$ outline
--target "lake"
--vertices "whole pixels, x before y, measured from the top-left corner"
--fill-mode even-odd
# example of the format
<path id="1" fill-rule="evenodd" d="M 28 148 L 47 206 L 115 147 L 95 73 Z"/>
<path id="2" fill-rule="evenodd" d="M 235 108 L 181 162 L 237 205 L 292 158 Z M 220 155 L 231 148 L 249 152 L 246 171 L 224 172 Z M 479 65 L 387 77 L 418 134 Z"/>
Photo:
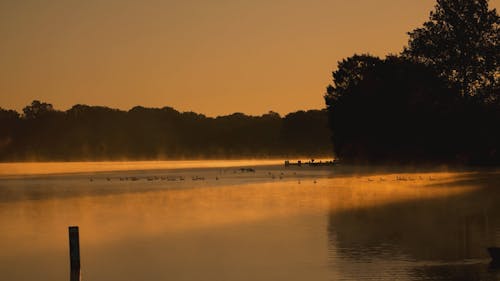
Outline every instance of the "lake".
<path id="1" fill-rule="evenodd" d="M 500 280 L 500 270 L 490 266 L 486 247 L 500 244 L 500 170 L 490 169 L 435 169 L 338 166 L 330 167 L 283 167 L 280 161 L 253 161 L 200 161 L 0 164 L 0 280 L 26 280 L 49 281 L 69 279 L 68 225 L 78 225 L 80 229 L 82 280 L 103 281 L 172 280 L 457 280 Z"/>

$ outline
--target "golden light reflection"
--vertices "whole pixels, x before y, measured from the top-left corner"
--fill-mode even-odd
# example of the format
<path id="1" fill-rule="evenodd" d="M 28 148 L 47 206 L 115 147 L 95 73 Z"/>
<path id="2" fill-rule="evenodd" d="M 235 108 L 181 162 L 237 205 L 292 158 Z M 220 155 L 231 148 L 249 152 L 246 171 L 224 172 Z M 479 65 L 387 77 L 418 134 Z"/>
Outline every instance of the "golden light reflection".
<path id="1" fill-rule="evenodd" d="M 428 173 L 424 174 L 392 174 L 383 176 L 332 178 L 318 179 L 316 183 L 312 179 L 294 180 L 235 186 L 222 186 L 210 188 L 175 189 L 101 196 L 90 196 L 67 198 L 20 201 L 0 204 L 0 229 L 4 230 L 0 235 L 0 241 L 18 240 L 31 241 L 23 245 L 16 245 L 16 252 L 50 251 L 65 246 L 66 230 L 67 225 L 80 225 L 83 243 L 98 246 L 138 237 L 164 235 L 181 235 L 195 230 L 253 223 L 287 217 L 299 217 L 303 215 L 320 214 L 358 208 L 364 208 L 401 201 L 452 196 L 475 190 L 475 185 L 448 186 L 445 188 L 431 185 L 445 184 L 464 174 L 446 173 Z"/>

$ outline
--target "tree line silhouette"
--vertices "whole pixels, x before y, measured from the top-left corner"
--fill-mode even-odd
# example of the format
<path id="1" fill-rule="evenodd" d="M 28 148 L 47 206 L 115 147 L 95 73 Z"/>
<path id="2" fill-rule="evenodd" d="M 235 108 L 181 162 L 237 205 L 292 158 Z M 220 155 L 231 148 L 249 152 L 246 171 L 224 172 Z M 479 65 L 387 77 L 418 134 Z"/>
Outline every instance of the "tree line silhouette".
<path id="1" fill-rule="evenodd" d="M 488 0 L 437 0 L 435 8 L 430 14 L 430 19 L 420 27 L 408 33 L 409 41 L 401 53 L 380 58 L 368 54 L 354 55 L 340 61 L 325 95 L 326 110 L 297 111 L 282 117 L 273 112 L 259 116 L 250 116 L 240 113 L 212 118 L 191 112 L 179 112 L 170 107 L 156 108 L 135 107 L 126 111 L 97 106 L 77 105 L 66 111 L 55 110 L 51 104 L 36 101 L 24 108 L 22 114 L 12 110 L 0 109 L 0 161 L 49 160 L 88 160 L 273 157 L 317 156 L 330 154 L 333 148 L 334 156 L 346 162 L 383 162 L 406 163 L 438 162 L 476 164 L 500 164 L 500 70 L 499 66 L 500 44 L 500 19 L 495 9 L 489 10 Z"/>
<path id="2" fill-rule="evenodd" d="M 297 157 L 301 156 L 314 157 L 329 155 L 332 151 L 326 110 L 314 110 L 293 112 L 282 117 L 277 113 L 270 112 L 261 116 L 250 116 L 240 113 L 213 118 L 192 112 L 180 112 L 170 107 L 156 108 L 147 108 L 138 106 L 126 111 L 99 106 L 77 105 L 66 111 L 55 110 L 51 104 L 33 100 L 31 105 L 25 107 L 22 114 L 12 110 L 0 109 L 0 161 L 11 161 L 127 160 L 219 158 L 268 157 Z"/>
<path id="3" fill-rule="evenodd" d="M 476 164 L 500 164 L 500 71 L 499 66 L 500 44 L 500 19 L 496 10 L 489 9 L 487 0 L 438 0 L 434 10 L 430 14 L 430 19 L 420 27 L 409 33 L 409 43 L 400 54 L 391 55 L 381 58 L 369 55 L 354 55 L 339 62 L 338 68 L 333 74 L 333 84 L 328 86 L 325 97 L 330 123 L 334 151 L 337 157 L 348 162 L 382 162 L 405 163 L 438 162 Z"/>

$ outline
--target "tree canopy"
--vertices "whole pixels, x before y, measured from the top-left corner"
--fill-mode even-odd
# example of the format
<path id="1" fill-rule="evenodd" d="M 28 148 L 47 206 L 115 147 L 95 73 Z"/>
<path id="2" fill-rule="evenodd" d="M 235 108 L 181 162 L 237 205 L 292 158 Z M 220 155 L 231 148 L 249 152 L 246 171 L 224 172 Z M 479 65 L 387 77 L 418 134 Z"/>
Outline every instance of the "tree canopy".
<path id="1" fill-rule="evenodd" d="M 11 110 L 0 109 L 0 161 L 51 160 L 114 160 L 220 158 L 277 157 L 316 157 L 329 155 L 332 151 L 329 134 L 326 110 L 315 110 L 294 112 L 282 117 L 277 113 L 270 112 L 261 116 L 251 116 L 239 113 L 213 118 L 192 112 L 180 112 L 170 107 L 148 108 L 138 106 L 126 111 L 100 106 L 76 105 L 65 111 L 55 110 L 51 104 L 38 101 L 34 101 L 23 109 L 23 115 Z"/>
<path id="2" fill-rule="evenodd" d="M 333 84 L 328 86 L 325 96 L 335 155 L 345 161 L 362 162 L 391 162 L 398 163 L 433 162 L 488 164 L 500 164 L 500 129 L 499 56 L 500 22 L 496 10 L 489 10 L 487 0 L 437 0 L 435 10 L 431 12 L 430 19 L 419 28 L 409 33 L 409 44 L 400 55 L 381 58 L 368 55 L 354 55 L 339 62 L 337 70 L 333 72 Z"/>
<path id="3" fill-rule="evenodd" d="M 444 80 L 436 76 L 433 69 L 423 64 L 417 64 L 400 57 L 389 57 L 384 59 L 364 55 L 352 57 L 339 63 L 339 68 L 334 74 L 334 81 L 342 81 L 351 80 L 351 82 L 328 87 L 326 101 L 330 116 L 335 153 L 341 159 L 361 162 L 392 161 L 396 162 L 417 161 L 440 161 L 454 156 L 457 151 L 454 140 L 457 131 L 452 130 L 455 125 L 448 117 L 456 110 L 457 96 L 447 86 Z"/>
<path id="4" fill-rule="evenodd" d="M 484 102 L 499 102 L 499 88 L 500 70 L 498 62 L 500 54 L 500 19 L 495 9 L 489 9 L 487 0 L 438 0 L 434 10 L 430 14 L 430 19 L 421 27 L 409 32 L 409 42 L 403 54 L 408 57 L 435 67 L 439 74 L 460 90 L 461 94 L 465 96 L 473 96 Z"/>

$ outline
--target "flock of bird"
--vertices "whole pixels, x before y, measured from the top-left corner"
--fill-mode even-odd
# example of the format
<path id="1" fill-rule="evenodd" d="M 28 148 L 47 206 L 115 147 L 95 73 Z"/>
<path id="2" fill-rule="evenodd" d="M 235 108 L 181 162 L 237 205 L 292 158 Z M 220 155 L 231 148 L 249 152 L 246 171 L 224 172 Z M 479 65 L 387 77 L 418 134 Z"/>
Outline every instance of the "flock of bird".
<path id="1" fill-rule="evenodd" d="M 187 179 L 183 176 L 153 176 L 143 177 L 132 176 L 128 177 L 122 177 L 116 178 L 106 177 L 105 180 L 108 181 L 116 180 L 123 181 L 137 181 L 141 180 L 152 181 L 184 181 Z M 421 176 L 417 178 L 406 176 L 396 176 L 393 181 L 406 181 L 427 180 L 432 181 L 436 179 L 430 176 L 425 178 Z M 286 175 L 284 172 L 278 172 L 274 173 L 270 171 L 266 175 L 273 180 L 279 179 L 280 180 L 284 179 Z M 256 173 L 255 169 L 251 168 L 241 168 L 232 171 L 234 173 Z M 191 177 L 191 181 L 204 181 L 205 177 L 196 175 Z M 378 181 L 382 182 L 387 180 L 383 177 L 379 177 Z M 377 181 L 371 178 L 366 179 L 370 182 Z M 219 176 L 215 176 L 215 180 L 219 180 L 222 178 Z M 221 170 L 220 174 L 226 173 L 226 170 Z M 97 179 L 90 177 L 89 181 L 93 181 Z M 296 172 L 293 172 L 292 176 L 297 177 Z M 313 182 L 315 185 L 318 181 L 314 178 Z M 301 184 L 301 178 L 298 179 L 298 184 Z"/>
<path id="2" fill-rule="evenodd" d="M 433 181 L 436 179 L 431 176 L 430 176 L 427 178 L 420 176 L 418 178 L 403 176 L 396 176 L 394 179 L 394 181 L 407 181 L 426 180 Z M 378 178 L 378 181 L 382 182 L 387 180 L 383 177 L 380 178 Z M 367 178 L 367 181 L 371 182 L 375 181 L 375 180 L 371 178 Z"/>
<path id="3" fill-rule="evenodd" d="M 138 181 L 142 180 L 151 181 L 184 181 L 187 179 L 183 176 L 156 176 L 140 177 L 133 176 L 129 177 L 121 177 L 117 178 L 107 177 L 104 179 L 107 181 L 119 180 L 120 181 Z M 194 181 L 201 180 L 205 180 L 205 177 L 193 176 L 191 179 Z M 90 179 L 88 180 L 92 182 L 97 179 L 91 177 Z"/>
<path id="4" fill-rule="evenodd" d="M 106 177 L 105 180 L 109 182 L 117 180 L 122 181 L 131 181 L 133 182 L 142 180 L 151 181 L 185 181 L 187 177 L 181 176 L 150 176 L 144 177 L 132 176 L 127 177 L 117 177 L 119 178 Z M 285 172 L 279 172 L 275 173 L 268 171 L 267 176 L 274 180 L 277 179 L 281 180 L 285 178 Z M 256 173 L 255 169 L 251 168 L 240 168 L 236 170 L 233 170 L 233 173 Z M 191 179 L 193 181 L 204 181 L 206 177 L 198 176 L 192 176 Z M 92 182 L 98 179 L 98 178 L 89 177 L 89 181 Z M 215 180 L 219 180 L 222 179 L 218 176 L 215 176 Z M 296 172 L 293 172 L 293 176 L 296 177 L 297 176 Z M 298 184 L 301 184 L 301 179 L 298 179 Z M 227 171 L 221 170 L 221 173 L 226 173 Z M 315 184 L 318 182 L 314 179 L 313 182 Z"/>

